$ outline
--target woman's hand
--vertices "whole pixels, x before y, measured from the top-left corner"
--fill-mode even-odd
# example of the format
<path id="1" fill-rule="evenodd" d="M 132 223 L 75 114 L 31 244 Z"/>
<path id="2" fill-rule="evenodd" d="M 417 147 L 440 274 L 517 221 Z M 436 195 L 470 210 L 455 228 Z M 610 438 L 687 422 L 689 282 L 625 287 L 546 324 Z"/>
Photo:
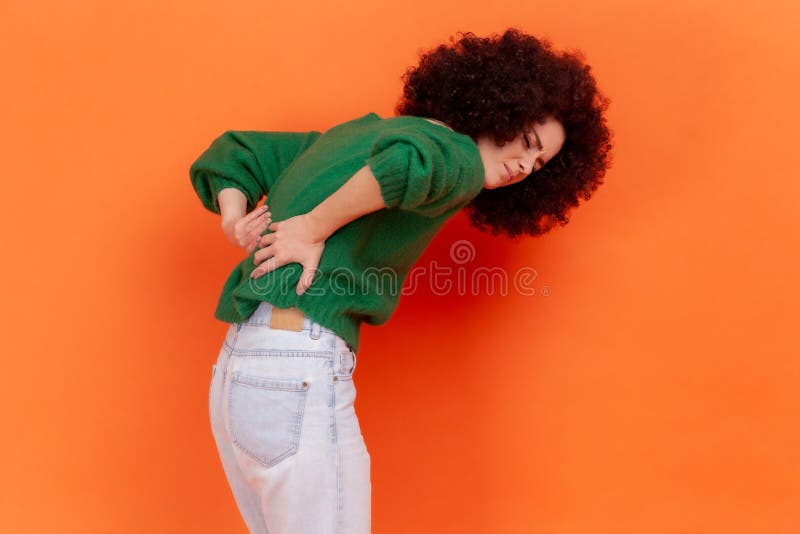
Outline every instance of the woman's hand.
<path id="1" fill-rule="evenodd" d="M 266 203 L 260 207 L 255 209 L 250 213 L 237 219 L 233 219 L 222 222 L 222 228 L 225 235 L 233 244 L 243 247 L 249 255 L 255 248 L 259 239 L 271 221 L 271 214 Z"/>
<path id="2" fill-rule="evenodd" d="M 255 253 L 254 262 L 258 267 L 251 273 L 251 278 L 255 279 L 284 265 L 296 262 L 304 266 L 296 291 L 300 296 L 311 286 L 328 236 L 322 232 L 309 214 L 302 214 L 269 225 L 270 233 L 261 237 L 257 246 L 259 250 Z"/>

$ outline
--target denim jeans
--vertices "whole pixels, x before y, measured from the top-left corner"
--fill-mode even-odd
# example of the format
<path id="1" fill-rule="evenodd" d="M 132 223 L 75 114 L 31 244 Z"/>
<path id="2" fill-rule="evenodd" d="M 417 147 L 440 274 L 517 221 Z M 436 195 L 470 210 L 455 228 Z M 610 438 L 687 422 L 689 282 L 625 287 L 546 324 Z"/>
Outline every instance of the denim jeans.
<path id="1" fill-rule="evenodd" d="M 355 354 L 343 339 L 306 316 L 301 331 L 274 329 L 269 326 L 272 305 L 264 301 L 246 322 L 231 324 L 213 370 L 209 398 L 211 427 L 223 468 L 239 510 L 251 533 L 270 534 L 369 534 L 371 518 L 370 460 L 354 408 L 356 393 L 353 378 L 356 362 Z"/>

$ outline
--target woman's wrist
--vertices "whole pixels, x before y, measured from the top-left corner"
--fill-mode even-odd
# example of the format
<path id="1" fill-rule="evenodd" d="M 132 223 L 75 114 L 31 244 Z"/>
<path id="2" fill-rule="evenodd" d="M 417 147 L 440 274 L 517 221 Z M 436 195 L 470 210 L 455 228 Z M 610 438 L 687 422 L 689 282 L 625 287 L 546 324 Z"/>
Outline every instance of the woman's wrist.
<path id="1" fill-rule="evenodd" d="M 234 223 L 246 214 L 247 204 L 247 198 L 241 191 L 235 188 L 223 188 L 218 195 L 218 201 L 223 226 Z"/>
<path id="2" fill-rule="evenodd" d="M 365 165 L 349 179 L 338 189 L 309 212 L 309 220 L 318 236 L 326 239 L 344 225 L 364 215 L 386 207 L 381 193 L 380 186 L 369 167 Z"/>
<path id="3" fill-rule="evenodd" d="M 319 210 L 319 205 L 306 214 L 309 223 L 315 240 L 320 241 L 326 241 L 335 230 L 320 209 Z"/>
<path id="4" fill-rule="evenodd" d="M 232 235 L 235 223 L 237 222 L 238 218 L 229 218 L 227 219 L 222 219 L 221 225 L 223 232 L 227 235 Z"/>

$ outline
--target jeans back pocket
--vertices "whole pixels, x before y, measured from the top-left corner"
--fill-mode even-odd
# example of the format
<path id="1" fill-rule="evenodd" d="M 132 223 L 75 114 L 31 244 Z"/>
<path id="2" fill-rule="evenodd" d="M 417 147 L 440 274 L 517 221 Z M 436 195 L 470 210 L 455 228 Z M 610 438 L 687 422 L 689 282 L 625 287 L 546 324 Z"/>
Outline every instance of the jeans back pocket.
<path id="1" fill-rule="evenodd" d="M 266 467 L 271 467 L 297 452 L 299 444 L 305 404 L 309 385 L 307 381 L 258 376 L 235 371 L 231 378 L 228 409 L 229 429 L 232 441 L 247 455 Z"/>

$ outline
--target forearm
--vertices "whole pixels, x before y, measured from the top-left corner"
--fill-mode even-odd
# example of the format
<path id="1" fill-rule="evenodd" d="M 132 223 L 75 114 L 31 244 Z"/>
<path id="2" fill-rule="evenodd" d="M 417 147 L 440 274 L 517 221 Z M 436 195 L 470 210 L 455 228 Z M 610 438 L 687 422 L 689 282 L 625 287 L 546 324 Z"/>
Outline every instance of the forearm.
<path id="1" fill-rule="evenodd" d="M 218 195 L 218 202 L 220 207 L 221 223 L 223 228 L 234 223 L 246 214 L 247 200 L 246 195 L 236 188 L 223 188 Z"/>
<path id="2" fill-rule="evenodd" d="M 380 185 L 369 167 L 365 165 L 335 192 L 319 204 L 308 214 L 321 237 L 326 239 L 338 229 L 350 222 L 364 215 L 386 207 L 380 188 Z"/>

